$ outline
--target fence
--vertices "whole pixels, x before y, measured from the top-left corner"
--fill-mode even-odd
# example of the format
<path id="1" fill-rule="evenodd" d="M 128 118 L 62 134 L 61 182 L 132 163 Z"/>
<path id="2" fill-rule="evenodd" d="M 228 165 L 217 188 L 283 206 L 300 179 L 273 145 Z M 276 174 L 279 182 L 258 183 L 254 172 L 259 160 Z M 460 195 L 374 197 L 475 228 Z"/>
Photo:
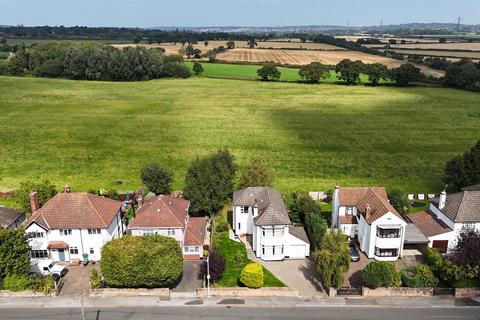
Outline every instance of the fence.
<path id="1" fill-rule="evenodd" d="M 362 294 L 362 287 L 343 287 L 338 289 L 337 290 L 336 295 L 339 296 L 361 296 Z"/>

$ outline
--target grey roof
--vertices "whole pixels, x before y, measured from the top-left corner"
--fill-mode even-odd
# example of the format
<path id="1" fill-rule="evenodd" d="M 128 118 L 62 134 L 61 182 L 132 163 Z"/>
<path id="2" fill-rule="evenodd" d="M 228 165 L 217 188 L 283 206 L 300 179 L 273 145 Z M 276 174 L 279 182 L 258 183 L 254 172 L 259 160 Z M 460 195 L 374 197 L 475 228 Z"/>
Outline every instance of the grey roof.
<path id="1" fill-rule="evenodd" d="M 233 204 L 236 206 L 254 206 L 258 207 L 258 216 L 254 218 L 255 225 L 290 225 L 291 223 L 288 213 L 281 195 L 278 191 L 269 187 L 249 187 L 234 192 L 233 197 Z"/>
<path id="2" fill-rule="evenodd" d="M 462 191 L 480 191 L 480 184 L 475 184 L 477 185 L 473 185 L 463 188 L 462 187 Z"/>
<path id="3" fill-rule="evenodd" d="M 8 227 L 14 223 L 23 213 L 22 211 L 17 209 L 4 207 L 0 207 L 0 226 L 4 227 Z"/>
<path id="4" fill-rule="evenodd" d="M 290 226 L 289 229 L 289 233 L 299 239 L 309 244 L 310 243 L 307 235 L 303 227 L 296 227 Z"/>
<path id="5" fill-rule="evenodd" d="M 414 223 L 408 223 L 405 230 L 405 238 L 404 242 L 407 244 L 425 244 L 429 242 L 428 238 L 422 233 Z"/>
<path id="6" fill-rule="evenodd" d="M 455 222 L 480 222 L 480 191 L 463 191 L 456 193 L 447 195 L 446 200 L 445 207 L 439 210 L 445 214 L 449 219 Z M 439 204 L 439 197 L 431 198 L 431 203 L 438 208 Z"/>

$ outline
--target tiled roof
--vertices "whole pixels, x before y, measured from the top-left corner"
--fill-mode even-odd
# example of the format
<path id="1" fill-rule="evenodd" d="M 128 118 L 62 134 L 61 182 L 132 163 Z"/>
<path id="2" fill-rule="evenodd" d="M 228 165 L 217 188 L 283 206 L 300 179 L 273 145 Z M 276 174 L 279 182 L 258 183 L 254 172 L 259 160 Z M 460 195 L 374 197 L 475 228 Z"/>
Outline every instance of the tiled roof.
<path id="1" fill-rule="evenodd" d="M 121 202 L 107 198 L 86 193 L 58 193 L 43 206 L 32 215 L 26 224 L 27 226 L 34 222 L 47 230 L 52 229 L 99 228 L 107 228 L 111 223 L 115 216 L 119 211 L 121 206 Z"/>
<path id="2" fill-rule="evenodd" d="M 466 187 L 462 188 L 462 191 L 480 191 L 480 184 L 475 184 L 477 185 L 473 185 Z"/>
<path id="3" fill-rule="evenodd" d="M 419 213 L 414 213 L 407 215 L 408 219 L 416 225 L 425 236 L 430 237 L 441 234 L 447 233 L 453 231 L 447 225 L 440 220 L 435 217 L 436 216 L 429 212 L 417 212 Z"/>
<path id="4" fill-rule="evenodd" d="M 341 187 L 339 190 L 339 196 L 340 202 L 338 203 L 342 206 L 349 205 L 356 205 L 365 194 L 369 190 L 373 190 L 377 194 L 384 198 L 387 198 L 386 188 L 382 187 Z"/>
<path id="5" fill-rule="evenodd" d="M 428 239 L 420 230 L 414 223 L 408 223 L 405 230 L 405 235 L 404 242 L 407 244 L 426 244 L 430 241 Z"/>
<path id="6" fill-rule="evenodd" d="M 185 227 L 185 221 L 190 202 L 187 200 L 163 195 L 159 195 L 146 201 L 142 207 L 138 209 L 134 219 L 129 224 L 129 228 L 180 228 Z"/>
<path id="7" fill-rule="evenodd" d="M 23 211 L 15 208 L 0 207 L 0 227 L 8 227 L 14 223 L 23 213 Z"/>
<path id="8" fill-rule="evenodd" d="M 63 241 L 50 241 L 49 243 L 48 241 L 47 249 L 65 249 L 69 247 L 69 245 Z"/>
<path id="9" fill-rule="evenodd" d="M 445 207 L 439 210 L 445 214 L 449 219 L 455 222 L 480 222 L 480 191 L 462 191 L 457 193 L 451 194 L 447 194 L 446 198 Z M 431 199 L 431 203 L 438 208 L 439 204 L 439 197 L 434 197 L 436 198 Z"/>
<path id="10" fill-rule="evenodd" d="M 297 227 L 289 226 L 289 233 L 299 239 L 305 242 L 306 243 L 310 243 L 307 235 L 303 227 Z"/>
<path id="11" fill-rule="evenodd" d="M 188 220 L 185 231 L 184 246 L 203 246 L 204 242 L 206 227 L 207 221 L 207 217 L 190 217 Z"/>
<path id="12" fill-rule="evenodd" d="M 257 206 L 259 214 L 254 220 L 255 224 L 260 226 L 265 225 L 290 225 L 291 223 L 288 213 L 281 195 L 278 191 L 269 187 L 250 187 L 234 192 L 233 201 L 235 206 Z"/>
<path id="13" fill-rule="evenodd" d="M 348 215 L 344 216 L 340 216 L 340 223 L 343 224 L 358 224 L 358 222 L 355 216 L 353 215 Z"/>

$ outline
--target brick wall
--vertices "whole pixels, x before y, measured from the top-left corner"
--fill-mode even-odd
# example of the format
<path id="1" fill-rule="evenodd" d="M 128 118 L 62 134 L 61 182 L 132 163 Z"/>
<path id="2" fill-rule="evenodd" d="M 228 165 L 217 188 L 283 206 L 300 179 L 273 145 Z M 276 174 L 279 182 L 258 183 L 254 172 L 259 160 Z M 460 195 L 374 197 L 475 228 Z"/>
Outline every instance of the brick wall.
<path id="1" fill-rule="evenodd" d="M 95 297 L 96 296 L 151 296 L 170 297 L 170 290 L 167 288 L 144 289 L 140 288 L 136 289 L 122 288 L 103 288 L 99 289 L 90 289 L 90 295 Z"/>
<path id="2" fill-rule="evenodd" d="M 243 288 L 211 288 L 210 291 L 211 296 L 239 297 L 298 297 L 299 295 L 298 290 L 293 289 L 289 288 L 261 288 L 257 289 Z M 196 292 L 198 297 L 207 297 L 207 288 L 199 288 Z"/>
<path id="3" fill-rule="evenodd" d="M 403 287 L 395 288 L 397 287 L 389 288 L 383 288 L 371 289 L 366 287 L 362 287 L 362 296 L 371 297 L 429 297 L 433 296 L 433 288 L 411 288 Z"/>
<path id="4" fill-rule="evenodd" d="M 476 297 L 479 297 L 480 295 L 480 287 L 476 287 L 474 288 L 456 288 L 454 294 L 456 299 L 457 298 Z"/>

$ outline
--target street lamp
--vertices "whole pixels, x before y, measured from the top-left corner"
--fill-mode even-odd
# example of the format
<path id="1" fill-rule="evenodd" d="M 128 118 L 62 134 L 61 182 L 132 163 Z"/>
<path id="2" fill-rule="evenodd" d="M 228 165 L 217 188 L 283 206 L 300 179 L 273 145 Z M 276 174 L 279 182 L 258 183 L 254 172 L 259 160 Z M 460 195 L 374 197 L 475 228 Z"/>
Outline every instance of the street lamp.
<path id="1" fill-rule="evenodd" d="M 208 255 L 206 260 L 207 264 L 207 296 L 209 299 L 210 295 L 210 280 L 209 263 L 209 257 Z"/>

